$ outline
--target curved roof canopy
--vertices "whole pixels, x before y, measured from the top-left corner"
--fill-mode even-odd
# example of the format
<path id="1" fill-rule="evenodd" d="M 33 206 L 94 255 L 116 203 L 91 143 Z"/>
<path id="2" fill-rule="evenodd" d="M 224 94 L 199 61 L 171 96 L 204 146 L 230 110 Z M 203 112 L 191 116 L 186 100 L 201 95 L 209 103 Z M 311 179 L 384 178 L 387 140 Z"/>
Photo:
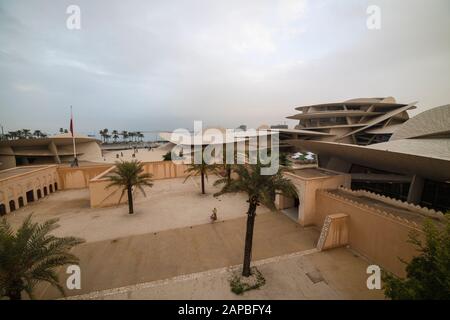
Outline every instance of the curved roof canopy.
<path id="1" fill-rule="evenodd" d="M 438 107 L 422 112 L 404 123 L 392 136 L 390 140 L 408 139 L 413 138 L 450 134 L 450 105 L 446 105 Z"/>
<path id="2" fill-rule="evenodd" d="M 359 165 L 395 173 L 399 173 L 409 175 L 417 175 L 434 180 L 441 181 L 450 181 L 450 141 L 447 139 L 433 139 L 433 145 L 430 147 L 430 141 L 424 141 L 416 143 L 413 147 L 400 143 L 397 145 L 386 143 L 369 146 L 362 146 L 332 142 L 328 142 L 305 140 L 288 140 L 292 144 L 301 147 L 306 150 L 311 151 L 319 155 L 334 157 Z M 439 150 L 445 147 L 446 151 Z"/>

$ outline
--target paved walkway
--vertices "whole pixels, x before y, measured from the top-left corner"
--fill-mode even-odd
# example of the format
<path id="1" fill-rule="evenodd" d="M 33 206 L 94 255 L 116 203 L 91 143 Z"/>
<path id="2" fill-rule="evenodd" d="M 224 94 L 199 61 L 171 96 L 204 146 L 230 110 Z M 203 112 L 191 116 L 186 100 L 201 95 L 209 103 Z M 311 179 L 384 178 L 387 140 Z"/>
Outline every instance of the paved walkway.
<path id="1" fill-rule="evenodd" d="M 88 243 L 75 248 L 74 253 L 81 259 L 82 289 L 70 291 L 67 295 L 75 295 L 151 281 L 171 278 L 176 276 L 236 265 L 242 263 L 245 231 L 246 218 L 239 218 L 213 224 L 207 224 L 115 239 Z M 320 233 L 313 228 L 302 228 L 283 214 L 277 213 L 264 213 L 257 216 L 255 226 L 253 260 L 259 260 L 306 250 L 314 248 Z M 37 297 L 42 298 L 56 298 L 60 295 L 52 288 L 40 287 Z M 64 272 L 60 272 L 60 280 L 65 282 L 67 276 Z"/>
<path id="2" fill-rule="evenodd" d="M 379 290 L 368 290 L 366 286 L 367 275 L 365 271 L 368 263 L 348 250 L 342 248 L 325 252 L 319 252 L 313 249 L 253 262 L 253 266 L 257 266 L 266 279 L 266 284 L 257 290 L 250 291 L 238 296 L 230 292 L 229 279 L 233 271 L 238 271 L 238 267 L 223 268 L 203 272 L 180 276 L 169 279 L 150 282 L 130 286 L 95 292 L 89 294 L 72 297 L 68 299 L 91 299 L 104 300 L 127 299 L 178 299 L 182 300 L 193 299 L 237 299 L 241 300 L 250 299 L 302 299 L 384 299 L 383 291 Z"/>

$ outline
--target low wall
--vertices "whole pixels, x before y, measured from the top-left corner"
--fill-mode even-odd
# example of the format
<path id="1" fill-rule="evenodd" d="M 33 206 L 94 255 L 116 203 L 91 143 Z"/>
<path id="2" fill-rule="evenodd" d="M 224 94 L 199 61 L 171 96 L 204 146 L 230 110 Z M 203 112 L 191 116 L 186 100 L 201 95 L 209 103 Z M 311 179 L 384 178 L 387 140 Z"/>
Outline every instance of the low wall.
<path id="1" fill-rule="evenodd" d="M 348 242 L 350 247 L 368 258 L 369 260 L 374 261 L 381 267 L 400 276 L 405 276 L 405 266 L 398 258 L 408 261 L 418 253 L 415 247 L 407 241 L 409 233 L 414 230 L 421 233 L 421 228 L 415 223 L 354 202 L 345 198 L 328 192 L 324 190 L 321 190 L 316 193 L 316 207 L 315 224 L 321 228 L 327 216 L 337 213 L 342 213 L 348 215 Z"/>
<path id="2" fill-rule="evenodd" d="M 109 164 L 101 165 L 97 165 L 77 167 L 58 167 L 57 170 L 61 186 L 61 189 L 78 189 L 85 188 L 89 187 L 89 181 L 108 169 L 114 165 Z"/>
<path id="3" fill-rule="evenodd" d="M 115 187 L 107 188 L 108 184 L 109 184 L 108 175 L 115 167 L 111 167 L 104 171 L 99 175 L 90 180 L 89 184 L 90 194 L 90 203 L 91 207 L 106 207 L 119 204 L 119 202 L 122 191 Z M 144 172 L 152 174 L 154 180 L 156 180 L 185 177 L 187 175 L 185 172 L 187 165 L 179 164 L 175 164 L 171 161 L 162 161 L 158 162 L 152 162 L 144 163 Z M 128 200 L 126 193 L 121 200 L 120 203 L 124 203 Z"/>

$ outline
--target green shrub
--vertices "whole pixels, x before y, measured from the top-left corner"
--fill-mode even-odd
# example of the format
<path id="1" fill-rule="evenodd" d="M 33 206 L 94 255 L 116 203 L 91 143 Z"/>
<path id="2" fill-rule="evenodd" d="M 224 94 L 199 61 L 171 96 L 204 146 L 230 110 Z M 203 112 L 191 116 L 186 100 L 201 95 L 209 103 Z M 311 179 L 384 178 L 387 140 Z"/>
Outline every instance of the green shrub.
<path id="1" fill-rule="evenodd" d="M 247 291 L 253 290 L 259 288 L 265 284 L 265 279 L 261 273 L 256 267 L 251 267 L 251 276 L 247 278 L 242 276 L 240 272 L 234 273 L 230 280 L 230 285 L 231 291 L 237 295 L 240 295 Z"/>

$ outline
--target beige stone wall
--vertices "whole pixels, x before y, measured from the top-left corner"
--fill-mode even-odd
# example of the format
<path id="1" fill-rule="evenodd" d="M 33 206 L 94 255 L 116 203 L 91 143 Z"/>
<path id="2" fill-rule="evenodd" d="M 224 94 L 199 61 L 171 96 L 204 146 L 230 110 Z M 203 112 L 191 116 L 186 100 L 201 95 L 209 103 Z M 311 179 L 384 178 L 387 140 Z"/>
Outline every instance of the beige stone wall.
<path id="1" fill-rule="evenodd" d="M 90 201 L 91 207 L 105 207 L 119 204 L 119 202 L 122 191 L 115 187 L 107 188 L 109 182 L 107 176 L 115 167 L 112 167 L 90 180 L 89 184 L 90 196 Z M 188 165 L 179 164 L 177 165 L 170 161 L 161 161 L 159 162 L 149 162 L 144 164 L 144 172 L 152 174 L 154 180 L 167 179 L 172 178 L 185 177 L 186 175 L 185 171 Z M 122 198 L 120 203 L 124 203 L 128 200 L 126 193 Z"/>
<path id="2" fill-rule="evenodd" d="M 68 167 L 58 167 L 57 171 L 61 182 L 61 189 L 78 189 L 85 188 L 89 187 L 89 181 L 103 172 L 112 167 L 111 163 L 104 165 L 97 165 L 77 167 L 76 168 Z"/>
<path id="3" fill-rule="evenodd" d="M 15 157 L 12 148 L 11 148 L 7 146 L 3 147 L 0 147 L 0 170 L 3 170 L 15 167 L 16 165 Z"/>
<path id="4" fill-rule="evenodd" d="M 81 161 L 86 161 L 97 162 L 102 161 L 102 152 L 100 147 L 98 143 L 94 141 L 89 141 L 87 142 L 77 143 L 76 148 L 77 154 L 81 154 L 77 157 Z M 61 158 L 62 158 L 63 162 L 68 161 L 73 161 L 73 147 L 70 143 L 70 145 L 61 145 L 57 146 L 57 151 Z"/>
<path id="5" fill-rule="evenodd" d="M 373 208 L 365 207 L 360 206 L 345 199 L 337 197 L 325 191 L 318 191 L 316 194 L 316 214 L 314 217 L 314 224 L 321 228 L 327 216 L 333 214 L 340 213 L 348 215 L 348 242 L 351 248 L 360 253 L 381 267 L 398 275 L 405 276 L 404 264 L 400 262 L 399 257 L 407 261 L 417 254 L 414 246 L 407 242 L 409 233 L 413 230 L 420 231 L 420 227 L 411 223 L 382 213 Z"/>
<path id="6" fill-rule="evenodd" d="M 284 174 L 296 187 L 299 200 L 299 206 L 298 221 L 301 226 L 306 226 L 315 224 L 316 202 L 316 190 L 325 189 L 335 189 L 341 186 L 350 187 L 351 177 L 345 174 L 331 174 L 325 177 L 309 178 L 304 178 L 299 176 L 294 173 L 288 173 L 290 172 Z M 282 196 L 277 196 L 276 204 L 278 209 L 285 209 L 293 206 L 295 200 Z"/>
<path id="7" fill-rule="evenodd" d="M 0 180 L 0 205 L 5 205 L 6 213 L 10 213 L 12 208 L 16 210 L 28 204 L 26 193 L 30 191 L 33 196 L 33 201 L 38 201 L 51 193 L 56 191 L 60 184 L 56 165 L 51 165 L 49 166 L 29 166 L 30 170 L 21 174 L 16 174 Z M 9 171 L 14 172 L 16 168 L 14 168 L 3 171 L 5 173 Z"/>

